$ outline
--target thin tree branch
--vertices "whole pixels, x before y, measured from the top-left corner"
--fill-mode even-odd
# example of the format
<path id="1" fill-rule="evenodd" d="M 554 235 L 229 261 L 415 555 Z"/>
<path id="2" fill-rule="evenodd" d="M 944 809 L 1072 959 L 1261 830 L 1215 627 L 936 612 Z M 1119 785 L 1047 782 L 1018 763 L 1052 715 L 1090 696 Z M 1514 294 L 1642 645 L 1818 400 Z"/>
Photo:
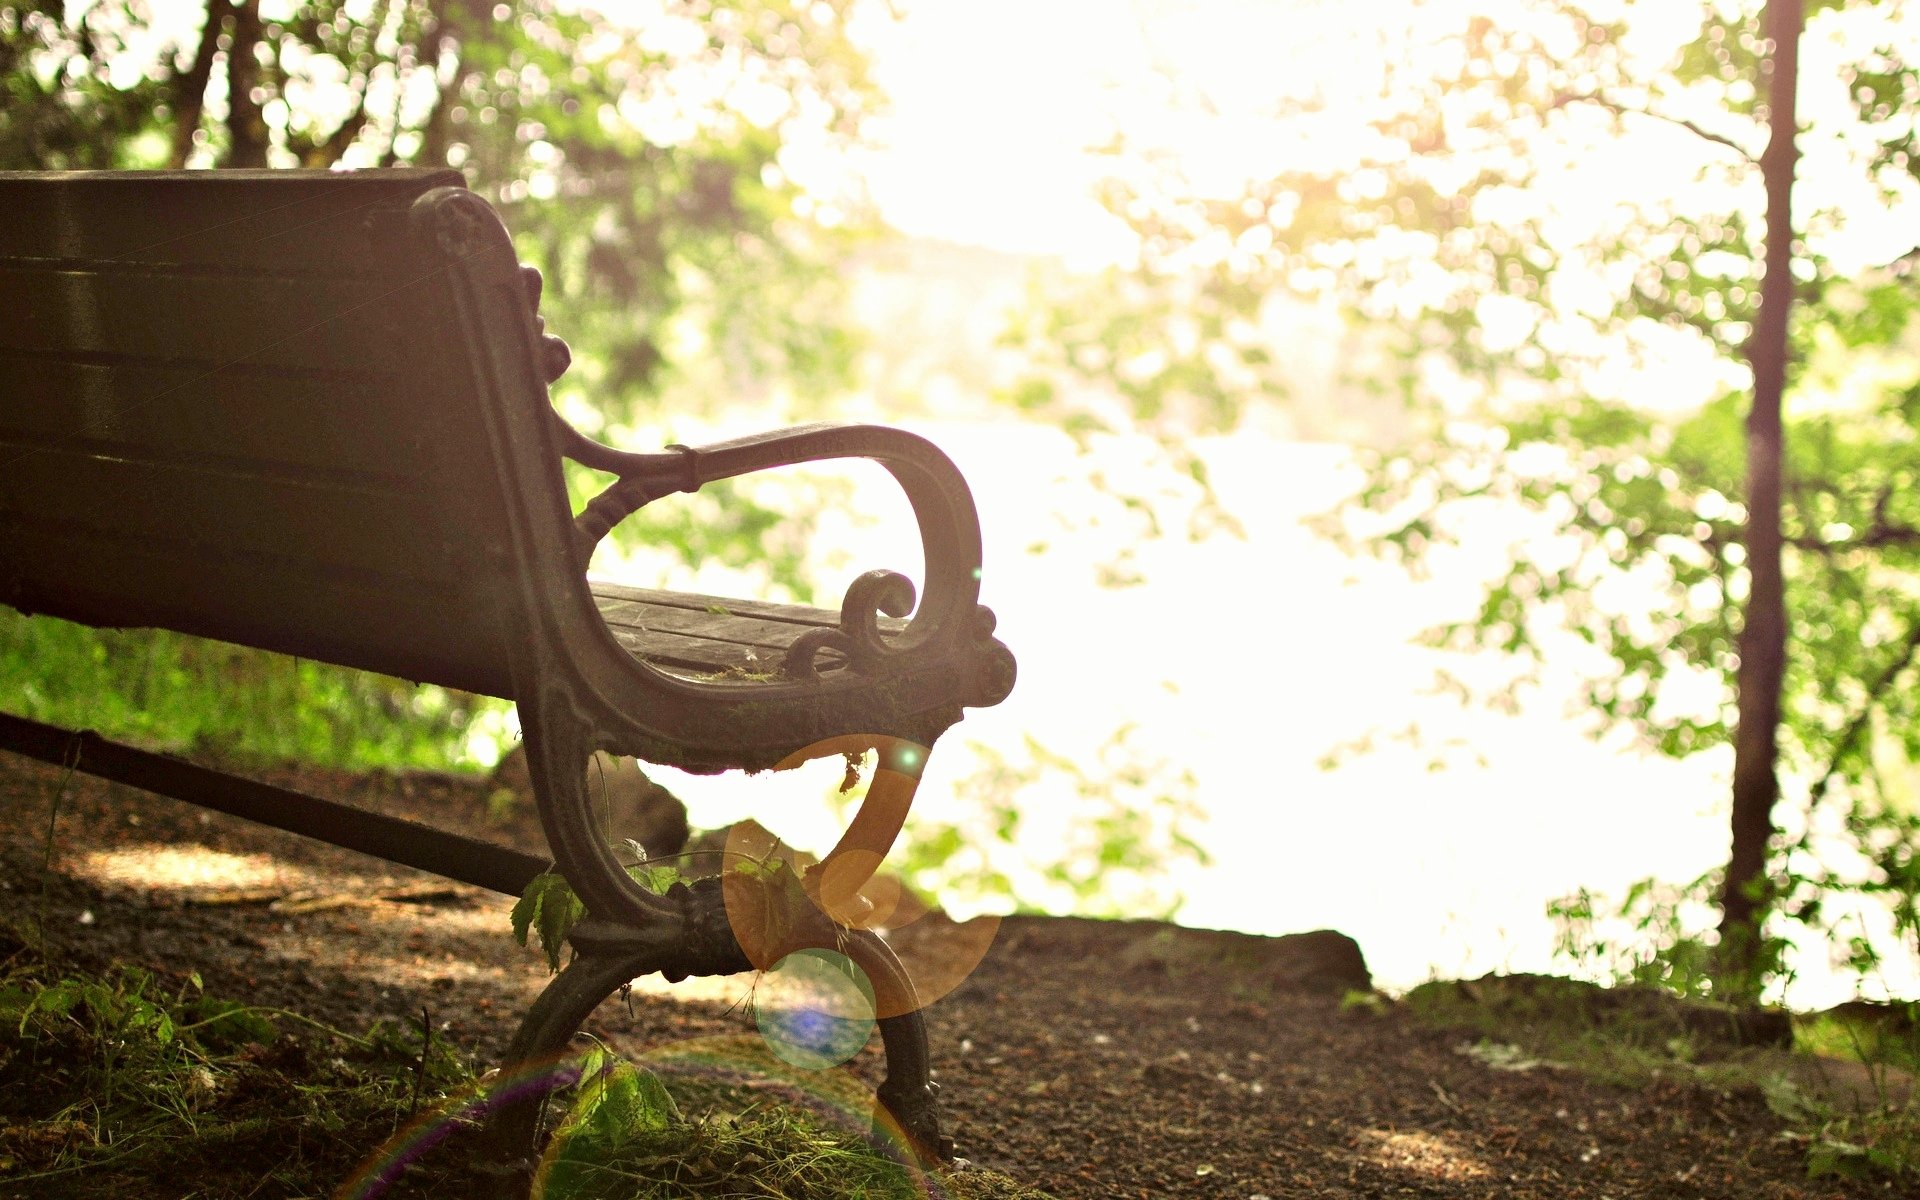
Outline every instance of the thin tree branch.
<path id="1" fill-rule="evenodd" d="M 1578 102 L 1590 103 L 1606 109 L 1620 116 L 1640 116 L 1680 127 L 1705 140 L 1732 150 L 1748 165 L 1758 166 L 1760 159 L 1734 139 L 1705 128 L 1692 120 L 1629 105 L 1614 100 L 1600 93 L 1563 93 L 1555 98 L 1554 108 Z"/>
<path id="2" fill-rule="evenodd" d="M 1891 547 L 1920 547 L 1920 528 L 1892 523 L 1884 518 L 1883 504 L 1877 507 L 1875 523 L 1857 537 L 1829 541 L 1805 535 L 1786 539 L 1786 543 L 1798 549 L 1828 556 L 1845 551 Z"/>
<path id="3" fill-rule="evenodd" d="M 1821 803 L 1833 785 L 1842 776 L 1844 760 L 1852 754 L 1865 733 L 1878 702 L 1920 654 L 1920 621 L 1916 621 L 1904 640 L 1898 654 L 1874 680 L 1859 710 L 1848 723 L 1834 749 L 1825 772 L 1809 792 L 1808 804 L 1810 809 Z"/>

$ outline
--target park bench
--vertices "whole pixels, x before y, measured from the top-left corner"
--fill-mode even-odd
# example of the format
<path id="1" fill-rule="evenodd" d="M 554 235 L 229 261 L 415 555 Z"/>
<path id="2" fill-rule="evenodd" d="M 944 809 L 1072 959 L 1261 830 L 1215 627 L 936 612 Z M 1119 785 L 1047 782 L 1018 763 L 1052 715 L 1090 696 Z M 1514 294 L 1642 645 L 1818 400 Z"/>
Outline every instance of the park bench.
<path id="1" fill-rule="evenodd" d="M 734 973 L 799 943 L 842 946 L 874 981 L 888 1068 L 879 1105 L 924 1155 L 944 1153 L 913 985 L 877 934 L 847 927 L 838 908 L 786 917 L 771 942 L 747 920 L 738 873 L 654 892 L 634 882 L 590 811 L 585 765 L 599 749 L 701 772 L 766 769 L 870 746 L 881 753 L 869 793 L 836 850 L 857 850 L 835 887 L 851 897 L 897 834 L 927 747 L 970 706 L 995 705 L 1011 690 L 1015 667 L 978 598 L 981 551 L 976 513 L 963 478 L 938 448 L 904 430 L 817 424 L 704 447 L 631 454 L 590 440 L 559 419 L 546 392 L 568 355 L 537 319 L 538 275 L 520 266 L 499 216 L 451 170 L 0 174 L 0 604 L 94 626 L 163 628 L 515 701 L 552 860 L 589 911 L 570 936 L 575 955 L 529 1011 L 508 1053 L 514 1063 L 559 1056 L 593 1007 L 636 976 Z M 920 597 L 905 576 L 877 570 L 857 578 L 839 611 L 613 586 L 588 580 L 585 564 L 599 538 L 642 504 L 718 480 L 782 465 L 852 457 L 879 461 L 910 499 L 925 554 Z M 171 757 L 0 713 L 0 746 L 515 895 L 549 866 L 538 857 L 232 776 Z M 503 1158 L 524 1175 L 544 1098 L 503 1103 L 493 1119 Z M 563 481 L 563 455 L 617 479 L 576 515 Z"/>

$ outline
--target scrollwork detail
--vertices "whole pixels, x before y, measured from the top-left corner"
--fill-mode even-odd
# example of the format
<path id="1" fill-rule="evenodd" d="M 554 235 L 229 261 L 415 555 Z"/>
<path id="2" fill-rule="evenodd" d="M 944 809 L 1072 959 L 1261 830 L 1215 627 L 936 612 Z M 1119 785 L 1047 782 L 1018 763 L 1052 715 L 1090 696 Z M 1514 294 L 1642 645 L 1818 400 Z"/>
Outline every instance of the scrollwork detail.
<path id="1" fill-rule="evenodd" d="M 820 670 L 816 660 L 820 651 L 829 649 L 842 653 L 852 660 L 852 642 L 836 628 L 817 627 L 803 632 L 789 646 L 781 663 L 780 672 L 789 678 L 802 679 L 816 679 Z"/>
<path id="2" fill-rule="evenodd" d="M 805 631 L 789 646 L 782 665 L 782 673 L 794 678 L 810 679 L 818 677 L 817 655 L 828 648 L 844 655 L 852 669 L 870 674 L 889 660 L 905 652 L 889 642 L 879 626 L 880 616 L 903 618 L 912 612 L 917 596 L 913 581 L 897 572 L 882 569 L 865 572 L 851 583 L 843 600 L 838 628 L 818 628 Z"/>
<path id="3" fill-rule="evenodd" d="M 856 666 L 885 657 L 892 649 L 882 635 L 878 623 L 881 615 L 902 619 L 912 612 L 916 599 L 915 587 L 909 578 L 897 572 L 881 569 L 864 572 L 850 584 L 841 607 L 840 629 L 854 645 L 852 656 Z"/>

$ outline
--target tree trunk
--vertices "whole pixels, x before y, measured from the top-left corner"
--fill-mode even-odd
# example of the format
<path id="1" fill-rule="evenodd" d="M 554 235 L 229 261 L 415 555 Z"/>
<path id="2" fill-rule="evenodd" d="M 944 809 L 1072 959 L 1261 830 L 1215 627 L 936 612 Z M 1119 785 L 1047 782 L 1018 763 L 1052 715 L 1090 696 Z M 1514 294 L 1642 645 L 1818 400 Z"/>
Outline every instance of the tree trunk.
<path id="1" fill-rule="evenodd" d="M 1760 163 L 1766 196 L 1765 264 L 1758 317 L 1746 351 L 1755 384 L 1747 425 L 1748 472 L 1745 546 L 1750 582 L 1739 646 L 1731 850 L 1723 887 L 1719 966 L 1723 984 L 1736 998 L 1755 999 L 1762 981 L 1761 928 L 1772 899 L 1768 893 L 1767 852 L 1774 830 L 1773 809 L 1778 796 L 1777 739 L 1786 651 L 1787 618 L 1782 567 L 1781 505 L 1783 452 L 1782 405 L 1787 365 L 1789 315 L 1794 289 L 1792 266 L 1794 236 L 1791 196 L 1797 156 L 1795 102 L 1798 46 L 1804 25 L 1803 0 L 1768 0 L 1762 24 L 1770 43 L 1768 87 L 1770 138 Z"/>
<path id="2" fill-rule="evenodd" d="M 431 108 L 422 130 L 422 147 L 415 160 L 419 166 L 445 166 L 451 134 L 449 95 L 459 88 L 459 70 L 447 82 L 439 82 L 448 40 L 459 36 L 456 11 L 444 0 L 429 0 L 421 31 L 420 40 L 423 68 L 436 78 L 436 88 Z"/>
<path id="3" fill-rule="evenodd" d="M 173 126 L 169 165 L 176 169 L 185 167 L 195 146 L 194 135 L 200 124 L 205 97 L 218 47 L 218 41 L 229 12 L 228 0 L 208 0 L 205 19 L 195 56 L 187 72 L 173 80 Z"/>
<path id="4" fill-rule="evenodd" d="M 255 55 L 263 33 L 258 0 L 231 0 L 233 20 L 227 58 L 229 90 L 229 112 L 228 117 L 229 149 L 225 166 L 235 168 L 261 168 L 267 165 L 267 132 L 260 104 L 252 96 L 259 76 L 259 65 Z"/>

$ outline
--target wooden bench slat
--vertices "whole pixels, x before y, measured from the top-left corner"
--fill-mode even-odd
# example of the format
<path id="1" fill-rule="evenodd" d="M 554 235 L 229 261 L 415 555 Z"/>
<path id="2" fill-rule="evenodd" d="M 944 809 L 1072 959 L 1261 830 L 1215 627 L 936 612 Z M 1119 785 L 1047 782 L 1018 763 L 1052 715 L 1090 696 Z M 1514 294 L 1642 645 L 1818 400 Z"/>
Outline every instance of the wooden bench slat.
<path id="1" fill-rule="evenodd" d="M 803 606 L 626 587 L 593 580 L 591 588 L 600 611 L 615 639 L 630 653 L 656 666 L 704 674 L 764 674 L 777 671 L 793 641 L 809 628 L 836 627 L 840 616 L 834 611 Z M 845 665 L 839 652 L 823 649 L 815 663 L 823 673 Z M 726 608 L 728 616 L 711 611 L 715 608 Z M 897 628 L 905 622 L 888 622 Z"/>
<path id="2" fill-rule="evenodd" d="M 78 172 L 55 178 L 34 174 L 0 175 L 0 257 L 217 265 L 267 262 L 289 270 L 344 275 L 382 266 L 365 252 L 370 220 L 404 219 L 404 208 L 429 187 L 465 185 L 459 172 L 439 169 L 398 169 L 374 175 L 275 171 L 241 171 L 160 173 Z"/>
<path id="3" fill-rule="evenodd" d="M 87 354 L 173 365 L 197 364 L 216 372 L 229 364 L 242 364 L 255 372 L 269 368 L 308 371 L 340 367 L 377 368 L 437 344 L 415 312 L 435 281 L 430 272 L 404 279 L 289 279 L 281 277 L 233 277 L 153 271 L 129 273 L 33 269 L 0 264 L 0 351 L 58 355 Z M 194 322 L 176 320 L 181 312 L 195 313 Z M 247 330 L 245 341 L 236 342 L 235 330 Z"/>
<path id="4" fill-rule="evenodd" d="M 715 602 L 713 610 L 664 605 L 648 605 L 627 601 L 612 601 L 596 596 L 602 616 L 610 626 L 630 627 L 654 632 L 687 634 L 752 648 L 760 648 L 780 653 L 809 627 L 795 622 L 762 620 L 733 613 L 721 602 Z M 821 624 L 831 624 L 834 614 L 823 612 Z"/>
<path id="5" fill-rule="evenodd" d="M 51 274 L 80 273 L 130 279 L 153 278 L 199 278 L 236 283 L 255 281 L 270 283 L 288 281 L 311 284 L 382 283 L 392 286 L 406 281 L 410 277 L 397 271 L 393 262 L 317 263 L 304 268 L 245 262 L 190 263 L 162 259 L 114 261 L 74 257 L 52 257 L 0 254 L 0 270 Z"/>
<path id="6" fill-rule="evenodd" d="M 692 592 L 643 589 L 595 579 L 590 581 L 594 596 L 633 601 L 645 605 L 710 612 L 716 607 L 724 608 L 731 615 L 809 626 L 838 626 L 838 611 L 804 605 L 749 599 L 732 598 Z M 879 618 L 880 629 L 891 631 L 904 628 L 908 623 L 905 619 Z"/>
<path id="7" fill-rule="evenodd" d="M 388 489 L 325 483 L 286 472 L 217 470 L 205 461 L 177 464 L 122 460 L 61 447 L 15 450 L 7 446 L 8 464 L 0 476 L 0 521 L 62 529 L 70 536 L 90 536 L 132 545 L 173 545 L 196 556 L 204 552 L 251 555 L 267 560 L 286 558 L 308 565 L 307 570 L 355 569 L 393 577 L 455 578 L 457 568 L 442 555 L 431 553 L 434 543 L 404 534 L 433 528 L 440 521 L 426 497 Z M 394 537 L 368 537 L 371 530 L 395 529 Z"/>
<path id="8" fill-rule="evenodd" d="M 617 642 L 632 656 L 657 668 L 703 680 L 723 680 L 730 676 L 744 680 L 766 676 L 779 670 L 779 658 L 762 655 L 748 647 L 701 638 L 680 636 L 631 627 L 611 629 Z"/>
<path id="9" fill-rule="evenodd" d="M 109 439 L 23 432 L 0 427 L 0 459 L 11 467 L 17 459 L 51 455 L 72 461 L 138 464 L 155 470 L 195 471 L 209 466 L 222 476 L 257 476 L 300 484 L 335 487 L 369 494 L 400 495 L 407 493 L 406 476 L 398 471 L 377 471 L 319 462 L 302 462 L 291 456 L 275 457 L 276 447 L 261 447 L 265 454 L 209 453 L 187 444 L 171 447 L 118 438 Z"/>
<path id="10" fill-rule="evenodd" d="M 501 655 L 476 653 L 475 646 L 496 647 L 504 635 L 496 612 L 474 608 L 475 598 L 458 583 L 297 566 L 249 555 L 223 555 L 204 548 L 189 557 L 153 543 L 71 536 L 54 526 L 4 532 L 10 549 L 48 564 L 37 575 L 28 608 L 111 628 L 149 625 L 484 694 L 513 697 Z M 262 571 L 283 571 L 274 608 L 262 609 L 255 595 Z"/>

